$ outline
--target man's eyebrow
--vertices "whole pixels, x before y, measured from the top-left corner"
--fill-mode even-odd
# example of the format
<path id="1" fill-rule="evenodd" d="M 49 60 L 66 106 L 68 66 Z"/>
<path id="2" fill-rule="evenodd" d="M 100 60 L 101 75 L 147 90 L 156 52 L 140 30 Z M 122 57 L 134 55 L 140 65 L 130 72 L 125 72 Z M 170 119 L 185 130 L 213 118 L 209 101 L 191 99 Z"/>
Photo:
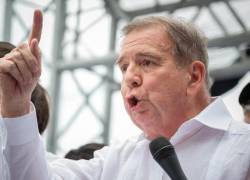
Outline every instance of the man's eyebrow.
<path id="1" fill-rule="evenodd" d="M 143 52 L 141 53 L 136 54 L 137 57 L 148 57 L 154 59 L 159 59 L 159 60 L 163 58 L 159 55 L 153 54 L 149 52 Z"/>
<path id="2" fill-rule="evenodd" d="M 134 56 L 139 57 L 149 57 L 149 58 L 161 60 L 163 58 L 159 55 L 158 55 L 148 52 L 140 52 L 138 53 Z M 124 58 L 122 55 L 120 58 L 119 56 L 115 62 L 115 64 L 119 65 L 120 63 L 121 65 L 124 60 Z"/>
<path id="3" fill-rule="evenodd" d="M 157 57 L 157 56 L 147 52 L 142 52 L 135 55 L 138 56 L 143 56 L 144 58 L 144 56 L 148 57 L 152 57 L 153 58 Z"/>

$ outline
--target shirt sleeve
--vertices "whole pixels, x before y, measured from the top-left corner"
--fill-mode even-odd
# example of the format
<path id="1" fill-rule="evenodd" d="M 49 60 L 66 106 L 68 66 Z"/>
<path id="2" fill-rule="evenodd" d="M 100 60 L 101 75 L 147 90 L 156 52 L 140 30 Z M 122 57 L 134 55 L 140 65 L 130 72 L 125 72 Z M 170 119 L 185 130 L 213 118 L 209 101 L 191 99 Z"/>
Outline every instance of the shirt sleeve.
<path id="1" fill-rule="evenodd" d="M 7 131 L 7 140 L 6 153 L 7 159 L 9 166 L 10 175 L 12 180 L 29 180 L 33 179 L 40 180 L 45 180 L 49 179 L 47 166 L 46 161 L 44 157 L 44 150 L 42 142 L 40 139 L 36 118 L 36 113 L 34 108 L 31 103 L 30 113 L 23 116 L 18 117 L 14 118 L 2 118 L 5 124 Z"/>
<path id="2" fill-rule="evenodd" d="M 103 163 L 103 157 L 106 151 L 101 151 L 104 153 L 100 153 L 100 156 L 90 161 L 83 160 L 79 161 L 74 161 L 66 159 L 60 158 L 53 160 L 49 162 L 46 159 L 43 143 L 39 134 L 37 123 L 36 115 L 34 106 L 31 103 L 31 108 L 30 113 L 20 117 L 14 118 L 2 118 L 6 126 L 7 132 L 7 144 L 6 151 L 9 168 L 11 176 L 11 180 L 47 180 L 51 179 L 56 180 L 61 180 L 65 179 L 74 180 L 95 180 L 100 179 Z"/>

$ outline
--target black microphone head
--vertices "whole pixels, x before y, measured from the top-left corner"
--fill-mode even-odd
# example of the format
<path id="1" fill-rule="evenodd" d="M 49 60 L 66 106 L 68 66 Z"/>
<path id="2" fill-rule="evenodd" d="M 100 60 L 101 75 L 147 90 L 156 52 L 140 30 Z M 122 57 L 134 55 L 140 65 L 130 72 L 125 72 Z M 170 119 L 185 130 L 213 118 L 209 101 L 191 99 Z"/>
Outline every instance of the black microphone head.
<path id="1" fill-rule="evenodd" d="M 151 153 L 152 154 L 154 159 L 158 160 L 164 157 L 170 156 L 176 153 L 175 152 L 173 145 L 165 138 L 163 137 L 159 137 L 155 139 L 149 144 L 149 146 Z"/>
<path id="2" fill-rule="evenodd" d="M 169 176 L 172 180 L 187 180 L 187 179 L 181 167 L 176 154 L 173 146 L 167 139 L 163 137 L 159 137 L 152 141 L 151 142 L 149 145 L 150 150 L 153 157 L 156 161 L 164 170 Z"/>

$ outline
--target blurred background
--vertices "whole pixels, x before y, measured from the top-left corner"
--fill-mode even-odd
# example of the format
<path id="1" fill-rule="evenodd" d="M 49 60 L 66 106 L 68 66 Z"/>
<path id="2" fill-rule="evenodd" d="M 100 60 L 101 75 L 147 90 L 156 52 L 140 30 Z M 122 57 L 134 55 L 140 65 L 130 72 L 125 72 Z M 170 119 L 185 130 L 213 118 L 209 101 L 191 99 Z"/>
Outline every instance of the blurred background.
<path id="1" fill-rule="evenodd" d="M 243 114 L 238 102 L 239 94 L 244 85 L 250 81 L 250 24 L 250 0 L 0 0 L 0 41 L 8 41 L 16 45 L 21 42 L 26 41 L 32 23 L 33 9 L 42 9 L 44 16 L 43 32 L 40 44 L 43 56 L 43 70 L 40 82 L 50 93 L 51 119 L 45 137 L 48 150 L 60 155 L 71 149 L 90 142 L 110 143 L 122 140 L 141 132 L 132 124 L 124 109 L 121 96 L 119 91 L 120 87 L 121 75 L 115 63 L 122 36 L 120 30 L 125 24 L 135 17 L 156 14 L 179 17 L 193 22 L 202 29 L 208 38 L 209 56 L 209 69 L 213 84 L 211 92 L 214 96 L 222 95 L 225 102 L 232 115 L 239 121 L 243 121 Z"/>

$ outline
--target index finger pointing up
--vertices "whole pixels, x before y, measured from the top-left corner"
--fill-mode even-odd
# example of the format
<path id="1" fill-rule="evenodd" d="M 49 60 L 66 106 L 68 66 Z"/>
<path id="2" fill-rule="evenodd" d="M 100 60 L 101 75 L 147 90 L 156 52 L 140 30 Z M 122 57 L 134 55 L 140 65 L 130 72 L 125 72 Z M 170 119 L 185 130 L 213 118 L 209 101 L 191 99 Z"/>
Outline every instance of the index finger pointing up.
<path id="1" fill-rule="evenodd" d="M 42 12 L 39 10 L 35 10 L 34 13 L 33 18 L 33 22 L 32 29 L 29 35 L 28 44 L 31 45 L 32 38 L 33 39 L 37 39 L 38 43 L 40 41 L 42 30 L 43 19 Z"/>

